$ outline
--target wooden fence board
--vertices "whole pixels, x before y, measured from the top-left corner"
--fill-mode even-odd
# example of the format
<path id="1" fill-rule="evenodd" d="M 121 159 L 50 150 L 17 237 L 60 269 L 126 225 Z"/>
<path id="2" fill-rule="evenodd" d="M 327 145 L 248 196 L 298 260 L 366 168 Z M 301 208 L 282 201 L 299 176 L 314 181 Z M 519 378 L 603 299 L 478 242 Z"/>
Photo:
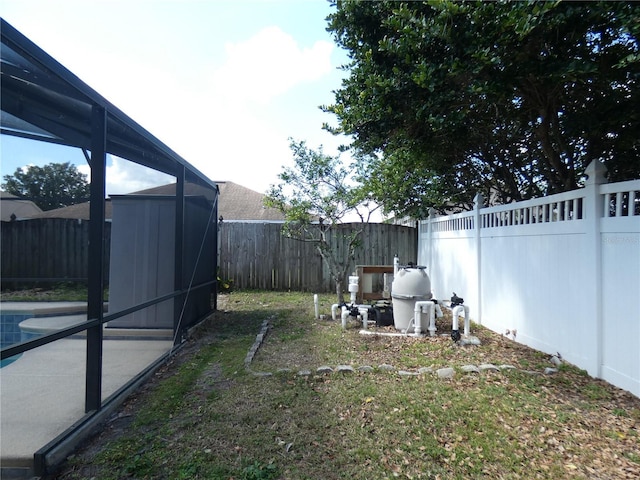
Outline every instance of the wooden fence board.
<path id="1" fill-rule="evenodd" d="M 235 287 L 241 289 L 264 288 L 278 290 L 292 290 L 322 292 L 334 292 L 335 286 L 314 244 L 286 238 L 282 235 L 282 224 L 272 223 L 242 223 L 228 222 L 220 225 L 220 257 L 221 275 L 224 280 L 232 279 Z M 394 256 L 398 254 L 404 264 L 417 259 L 417 236 L 415 228 L 397 225 L 383 224 L 365 224 L 361 240 L 361 246 L 356 253 L 356 262 L 351 265 L 349 271 L 355 271 L 355 265 L 392 265 Z M 346 253 L 347 247 L 346 235 L 363 226 L 359 224 L 343 224 L 337 231 L 327 235 L 330 242 L 335 244 L 339 252 Z"/>
<path id="2" fill-rule="evenodd" d="M 282 224 L 274 223 L 227 222 L 219 225 L 219 262 L 221 279 L 233 281 L 235 288 L 250 289 L 294 290 L 320 292 L 334 292 L 335 286 L 314 244 L 286 238 L 282 235 Z M 64 281 L 68 279 L 86 279 L 89 265 L 88 250 L 88 222 L 71 219 L 37 219 L 1 224 L 1 276 L 3 281 L 10 279 L 34 279 Z M 355 265 L 392 265 L 394 256 L 398 254 L 403 264 L 417 259 L 417 236 L 415 228 L 386 224 L 365 224 L 362 239 L 362 247 L 358 250 L 355 262 L 348 271 L 355 271 Z M 343 236 L 362 226 L 361 224 L 343 224 L 337 233 L 329 235 L 330 240 L 337 244 L 340 252 L 346 252 L 347 244 Z M 107 257 L 105 261 L 105 276 L 108 276 L 111 223 L 105 223 L 105 237 Z"/>
<path id="3" fill-rule="evenodd" d="M 88 230 L 89 222 L 72 219 L 56 219 L 52 218 L 12 222 L 2 222 L 0 229 L 0 242 L 1 278 L 3 282 L 20 283 L 21 279 L 34 279 L 46 282 L 60 282 L 69 280 L 86 281 L 90 260 L 88 256 Z M 106 258 L 104 265 L 109 266 L 110 223 L 105 223 Z M 108 277 L 108 268 L 106 268 L 104 277 Z"/>

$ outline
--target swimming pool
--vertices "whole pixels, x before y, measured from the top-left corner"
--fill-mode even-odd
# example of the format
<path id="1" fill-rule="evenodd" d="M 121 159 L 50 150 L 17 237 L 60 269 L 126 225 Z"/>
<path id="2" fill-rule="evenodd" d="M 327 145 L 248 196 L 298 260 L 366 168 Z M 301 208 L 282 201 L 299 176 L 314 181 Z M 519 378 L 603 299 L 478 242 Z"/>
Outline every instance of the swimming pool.
<path id="1" fill-rule="evenodd" d="M 21 341 L 21 331 L 19 327 L 19 323 L 34 316 L 33 311 L 14 311 L 0 310 L 0 347 L 4 348 L 19 342 Z M 0 361 L 0 368 L 1 368 L 12 363 L 22 355 L 20 354 Z"/>
<path id="2" fill-rule="evenodd" d="M 43 317 L 59 315 L 64 315 L 82 312 L 86 312 L 86 302 L 0 302 L 0 347 L 4 348 L 20 342 L 24 340 L 24 336 L 19 326 L 20 323 L 32 317 Z M 22 355 L 20 354 L 0 361 L 0 368 L 7 366 L 17 360 Z"/>

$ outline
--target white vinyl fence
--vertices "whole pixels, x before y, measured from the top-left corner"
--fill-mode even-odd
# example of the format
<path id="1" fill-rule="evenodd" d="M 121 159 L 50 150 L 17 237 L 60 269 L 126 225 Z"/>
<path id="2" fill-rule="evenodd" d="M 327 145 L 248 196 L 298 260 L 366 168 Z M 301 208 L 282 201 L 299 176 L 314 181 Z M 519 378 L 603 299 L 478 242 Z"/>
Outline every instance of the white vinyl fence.
<path id="1" fill-rule="evenodd" d="M 586 171 L 589 177 L 584 188 L 542 198 L 484 209 L 479 196 L 474 211 L 423 220 L 419 223 L 418 264 L 427 266 L 436 299 L 448 299 L 455 291 L 470 308 L 472 319 L 498 333 L 510 332 L 510 337 L 529 346 L 550 354 L 560 353 L 565 360 L 585 370 L 592 376 L 603 379 L 640 397 L 640 180 L 606 184 L 600 163 L 593 162 Z"/>

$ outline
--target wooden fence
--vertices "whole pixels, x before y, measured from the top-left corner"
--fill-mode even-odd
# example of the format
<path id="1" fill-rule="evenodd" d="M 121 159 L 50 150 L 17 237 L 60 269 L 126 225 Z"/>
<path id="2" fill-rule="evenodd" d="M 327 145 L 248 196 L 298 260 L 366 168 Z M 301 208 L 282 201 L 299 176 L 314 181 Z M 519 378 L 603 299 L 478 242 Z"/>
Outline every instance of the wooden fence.
<path id="1" fill-rule="evenodd" d="M 222 280 L 233 279 L 234 287 L 239 288 L 309 291 L 316 292 L 335 292 L 335 285 L 314 244 L 286 238 L 282 234 L 282 224 L 274 223 L 240 223 L 230 222 L 221 224 L 219 237 L 220 241 L 219 263 Z M 415 262 L 417 257 L 417 236 L 415 228 L 397 225 L 372 223 L 365 224 L 361 239 L 361 246 L 356 253 L 356 262 L 350 266 L 349 271 L 355 271 L 355 265 L 393 265 L 393 256 L 398 255 L 403 263 Z M 335 235 L 329 235 L 329 243 L 336 244 L 338 252 L 344 252 L 347 248 L 343 237 L 363 225 L 359 224 L 342 224 Z"/>
<path id="2" fill-rule="evenodd" d="M 85 220 L 70 219 L 46 218 L 12 222 L 2 222 L 0 227 L 1 275 L 2 283 L 7 284 L 75 281 L 86 282 L 89 263 L 88 252 L 89 222 Z M 109 266 L 110 229 L 111 225 L 108 221 L 105 225 L 106 256 L 104 265 Z M 105 275 L 109 275 L 107 269 Z"/>
<path id="3" fill-rule="evenodd" d="M 282 223 L 245 223 L 225 222 L 219 225 L 219 257 L 220 275 L 223 280 L 232 280 L 234 288 L 251 289 L 294 290 L 319 292 L 333 292 L 335 288 L 328 271 L 314 245 L 282 237 Z M 35 219 L 15 222 L 3 222 L 1 226 L 1 276 L 3 284 L 75 281 L 83 281 L 87 278 L 88 264 L 88 221 L 69 219 Z M 393 256 L 398 255 L 404 264 L 417 259 L 417 236 L 415 228 L 388 224 L 365 224 L 355 264 L 350 266 L 350 271 L 355 271 L 355 265 L 393 265 Z M 331 242 L 338 242 L 338 251 L 345 251 L 346 247 L 341 238 L 361 224 L 343 224 L 339 230 L 340 235 L 329 236 Z M 111 222 L 105 224 L 106 257 L 104 274 L 108 277 Z"/>

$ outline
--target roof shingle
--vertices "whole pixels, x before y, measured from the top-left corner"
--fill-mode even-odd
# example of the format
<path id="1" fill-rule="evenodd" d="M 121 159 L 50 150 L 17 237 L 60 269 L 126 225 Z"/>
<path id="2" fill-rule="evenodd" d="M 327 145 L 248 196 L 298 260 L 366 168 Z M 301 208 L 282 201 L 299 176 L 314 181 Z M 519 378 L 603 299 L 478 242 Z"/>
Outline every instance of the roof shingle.
<path id="1" fill-rule="evenodd" d="M 218 210 L 218 215 L 223 217 L 224 221 L 248 221 L 281 222 L 285 220 L 284 215 L 276 209 L 264 206 L 264 195 L 258 192 L 232 182 L 221 181 L 217 182 L 220 192 Z M 89 219 L 89 202 L 65 207 L 28 216 L 28 218 L 56 218 Z M 176 183 L 164 185 L 132 193 L 136 195 L 175 195 Z M 185 195 L 206 195 L 210 190 L 192 183 L 185 183 Z M 111 201 L 107 199 L 105 207 L 105 218 L 112 219 Z"/>

